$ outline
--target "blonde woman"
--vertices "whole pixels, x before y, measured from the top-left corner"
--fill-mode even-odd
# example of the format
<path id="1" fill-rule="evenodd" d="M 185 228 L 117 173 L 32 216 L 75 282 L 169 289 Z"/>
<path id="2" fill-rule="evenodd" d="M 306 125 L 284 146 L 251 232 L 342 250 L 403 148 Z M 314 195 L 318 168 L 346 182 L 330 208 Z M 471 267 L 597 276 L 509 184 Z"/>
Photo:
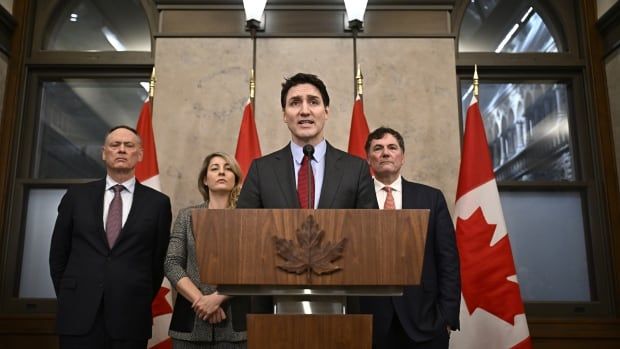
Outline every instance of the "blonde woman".
<path id="1" fill-rule="evenodd" d="M 173 347 L 182 349 L 186 348 L 235 349 L 246 348 L 246 332 L 237 332 L 233 330 L 230 307 L 227 296 L 218 294 L 215 288 L 209 285 L 200 283 L 195 251 L 195 242 L 192 231 L 191 210 L 202 208 L 215 209 L 235 208 L 243 178 L 238 163 L 226 153 L 217 152 L 208 155 L 204 160 L 198 178 L 198 188 L 204 199 L 202 204 L 181 209 L 173 226 L 165 262 L 165 272 L 167 277 L 178 292 L 169 333 L 173 340 Z"/>

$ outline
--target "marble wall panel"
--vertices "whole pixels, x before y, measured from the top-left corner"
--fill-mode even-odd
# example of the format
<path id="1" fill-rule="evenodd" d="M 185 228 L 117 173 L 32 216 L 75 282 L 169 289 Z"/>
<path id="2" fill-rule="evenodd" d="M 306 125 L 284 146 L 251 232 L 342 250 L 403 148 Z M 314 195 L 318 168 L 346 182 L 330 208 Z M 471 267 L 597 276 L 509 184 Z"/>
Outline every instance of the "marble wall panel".
<path id="1" fill-rule="evenodd" d="M 603 16 L 618 0 L 596 0 L 597 6 L 597 17 L 599 18 Z"/>
<path id="2" fill-rule="evenodd" d="M 158 78 L 154 106 L 154 124 L 163 190 L 171 196 L 174 210 L 202 201 L 196 189 L 196 176 L 203 158 L 207 153 L 219 150 L 234 153 L 243 107 L 248 95 L 248 71 L 252 63 L 252 42 L 248 39 L 222 38 L 158 38 L 155 64 Z M 358 39 L 358 58 L 365 76 L 365 110 L 371 129 L 385 124 L 401 131 L 407 144 L 406 161 L 403 173 L 406 178 L 438 187 L 443 191 L 451 208 L 457 181 L 460 148 L 453 39 Z M 280 101 L 280 89 L 284 78 L 301 71 L 316 74 L 325 81 L 331 98 L 329 118 L 325 128 L 325 137 L 333 145 L 343 150 L 347 148 L 354 92 L 353 43 L 351 39 L 331 38 L 263 38 L 257 40 L 256 73 L 256 121 L 263 155 L 276 150 L 290 142 L 290 133 L 283 122 Z"/>
<path id="3" fill-rule="evenodd" d="M 380 126 L 392 127 L 401 133 L 405 139 L 406 158 L 402 173 L 405 178 L 433 186 L 442 190 L 451 209 L 454 203 L 460 159 L 460 140 L 454 45 L 453 38 L 398 38 L 396 39 L 358 39 L 358 61 L 361 65 L 364 78 L 364 104 L 365 112 L 371 131 Z"/>
<path id="4" fill-rule="evenodd" d="M 11 0 L 0 0 L 0 5 L 4 7 L 7 11 L 7 12 L 12 13 L 13 3 L 15 1 Z"/>
<path id="5" fill-rule="evenodd" d="M 202 161 L 207 154 L 216 151 L 224 151 L 234 155 L 238 132 L 244 107 L 249 95 L 249 71 L 252 65 L 252 43 L 250 39 L 220 38 L 158 38 L 155 62 L 157 81 L 154 98 L 153 125 L 156 138 L 162 190 L 172 198 L 174 216 L 183 207 L 203 201 L 197 189 L 197 177 Z"/>
<path id="6" fill-rule="evenodd" d="M 256 121 L 263 154 L 269 153 L 281 148 L 291 140 L 290 133 L 283 120 L 283 115 L 280 99 L 281 85 L 285 78 L 300 72 L 311 73 L 319 76 L 325 82 L 330 98 L 328 120 L 325 126 L 325 138 L 335 147 L 346 150 L 348 143 L 348 135 L 354 98 L 353 85 L 354 78 L 353 71 L 353 44 L 351 39 L 289 38 L 271 38 L 257 40 L 257 51 L 256 78 L 257 82 L 256 97 Z"/>

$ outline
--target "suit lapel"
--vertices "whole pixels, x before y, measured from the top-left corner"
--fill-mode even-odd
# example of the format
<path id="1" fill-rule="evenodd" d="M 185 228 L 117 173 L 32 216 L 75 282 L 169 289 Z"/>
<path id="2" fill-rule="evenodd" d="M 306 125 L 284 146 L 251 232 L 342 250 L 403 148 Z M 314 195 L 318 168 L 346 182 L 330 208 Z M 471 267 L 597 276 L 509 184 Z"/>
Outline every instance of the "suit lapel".
<path id="1" fill-rule="evenodd" d="M 296 189 L 293 159 L 289 144 L 276 153 L 275 159 L 276 159 L 273 170 L 274 176 L 283 195 L 282 195 L 285 201 L 285 207 L 298 208 L 300 207 Z"/>
<path id="2" fill-rule="evenodd" d="M 115 246 L 124 239 L 133 226 L 137 221 L 143 208 L 145 207 L 144 198 L 145 193 L 144 190 L 144 186 L 142 185 L 136 180 L 131 207 L 126 221 L 122 228 L 119 236 Z"/>
<path id="3" fill-rule="evenodd" d="M 105 178 L 95 183 L 94 188 L 92 192 L 92 199 L 94 216 L 97 221 L 97 223 L 99 234 L 99 238 L 105 247 L 109 248 L 106 234 L 103 221 L 104 219 L 103 215 L 104 209 L 104 196 L 106 189 L 106 183 Z"/>
<path id="4" fill-rule="evenodd" d="M 402 185 L 403 191 L 402 204 L 403 204 L 402 208 L 411 209 L 418 208 L 419 204 L 418 203 L 419 195 L 416 195 L 414 185 L 410 182 L 409 182 L 402 178 Z"/>
<path id="5" fill-rule="evenodd" d="M 318 208 L 330 208 L 336 196 L 337 190 L 339 188 L 343 173 L 340 169 L 339 159 L 342 155 L 335 151 L 333 147 L 326 141 L 327 145 L 325 159 L 325 169 Z"/>

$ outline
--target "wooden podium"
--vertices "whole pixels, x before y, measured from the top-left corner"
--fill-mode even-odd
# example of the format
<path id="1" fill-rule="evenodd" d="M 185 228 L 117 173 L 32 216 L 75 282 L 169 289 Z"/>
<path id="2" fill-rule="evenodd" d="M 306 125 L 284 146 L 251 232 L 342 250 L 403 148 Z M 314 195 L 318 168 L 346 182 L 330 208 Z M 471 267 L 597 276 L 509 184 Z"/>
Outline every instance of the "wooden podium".
<path id="1" fill-rule="evenodd" d="M 275 297 L 274 314 L 248 314 L 248 348 L 371 348 L 372 334 L 372 315 L 347 315 L 345 297 L 350 296 L 377 296 L 402 294 L 402 286 L 420 284 L 429 210 L 293 209 L 250 209 L 220 210 L 198 209 L 192 213 L 198 263 L 202 282 L 218 286 L 219 293 L 233 295 L 271 295 Z"/>

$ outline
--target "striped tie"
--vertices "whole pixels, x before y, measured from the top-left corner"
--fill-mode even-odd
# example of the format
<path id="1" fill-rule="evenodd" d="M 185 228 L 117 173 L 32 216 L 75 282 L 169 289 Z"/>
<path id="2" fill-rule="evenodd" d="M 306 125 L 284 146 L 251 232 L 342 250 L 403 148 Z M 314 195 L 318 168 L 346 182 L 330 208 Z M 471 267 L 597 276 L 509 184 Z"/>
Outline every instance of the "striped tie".
<path id="1" fill-rule="evenodd" d="M 394 198 L 392 194 L 392 188 L 388 186 L 386 186 L 382 188 L 382 189 L 387 192 L 386 198 L 384 204 L 384 209 L 389 210 L 394 210 L 395 208 L 395 202 Z"/>
<path id="2" fill-rule="evenodd" d="M 310 164 L 310 157 L 304 156 L 302 161 L 301 166 L 298 172 L 298 180 L 297 187 L 299 203 L 301 208 L 314 208 L 314 179 L 311 165 Z"/>
<path id="3" fill-rule="evenodd" d="M 109 206 L 108 215 L 106 221 L 106 234 L 109 246 L 111 248 L 113 247 L 119 235 L 122 228 L 122 206 L 121 191 L 126 188 L 118 183 L 111 188 L 114 192 L 114 196 Z"/>

